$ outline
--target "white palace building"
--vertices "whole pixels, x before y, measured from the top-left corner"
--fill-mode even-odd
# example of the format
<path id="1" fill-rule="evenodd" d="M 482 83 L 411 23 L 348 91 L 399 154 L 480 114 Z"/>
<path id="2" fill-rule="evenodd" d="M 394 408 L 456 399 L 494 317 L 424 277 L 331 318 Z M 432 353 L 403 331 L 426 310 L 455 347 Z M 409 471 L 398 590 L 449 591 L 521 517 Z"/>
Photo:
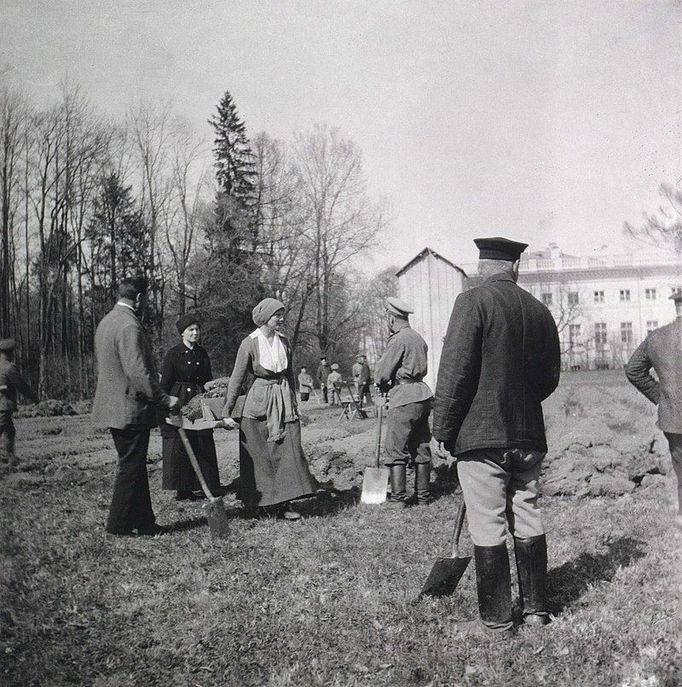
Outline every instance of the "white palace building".
<path id="1" fill-rule="evenodd" d="M 623 367 L 634 350 L 650 331 L 675 319 L 675 307 L 669 297 L 682 283 L 682 256 L 634 249 L 630 252 L 610 253 L 606 250 L 584 257 L 564 254 L 556 244 L 550 244 L 544 251 L 523 253 L 520 267 L 519 284 L 547 305 L 554 315 L 560 333 L 564 366 L 567 370 Z M 413 327 L 425 337 L 430 349 L 428 382 L 434 385 L 443 341 L 455 297 L 462 291 L 480 282 L 472 266 L 459 267 L 428 247 L 397 272 L 400 297 L 413 305 L 415 312 L 411 319 Z"/>

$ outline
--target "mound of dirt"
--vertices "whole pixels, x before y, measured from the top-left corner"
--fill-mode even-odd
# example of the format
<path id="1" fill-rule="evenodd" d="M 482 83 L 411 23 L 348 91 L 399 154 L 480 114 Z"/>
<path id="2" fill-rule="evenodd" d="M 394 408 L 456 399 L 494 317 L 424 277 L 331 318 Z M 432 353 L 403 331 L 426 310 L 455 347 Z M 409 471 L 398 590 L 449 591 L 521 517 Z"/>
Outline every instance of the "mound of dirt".
<path id="1" fill-rule="evenodd" d="M 55 399 L 48 399 L 32 405 L 20 406 L 16 416 L 19 417 L 44 417 L 67 416 L 71 416 L 79 414 L 75 408 L 68 402 Z"/>
<path id="2" fill-rule="evenodd" d="M 549 451 L 544 466 L 543 494 L 552 495 L 595 496 L 617 496 L 631 492 L 650 475 L 666 475 L 670 467 L 665 439 L 655 426 L 655 409 L 633 389 L 626 387 L 606 387 L 583 384 L 561 389 L 550 400 L 545 407 Z"/>

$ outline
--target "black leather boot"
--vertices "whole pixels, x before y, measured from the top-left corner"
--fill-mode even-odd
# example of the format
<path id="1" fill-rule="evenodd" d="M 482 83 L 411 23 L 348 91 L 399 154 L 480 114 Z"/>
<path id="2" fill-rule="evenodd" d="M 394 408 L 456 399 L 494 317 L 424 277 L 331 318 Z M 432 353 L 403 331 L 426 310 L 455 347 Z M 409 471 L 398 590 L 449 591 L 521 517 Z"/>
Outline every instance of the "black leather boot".
<path id="1" fill-rule="evenodd" d="M 478 600 L 481 621 L 489 630 L 509 630 L 513 629 L 512 616 L 511 586 L 509 562 L 506 544 L 488 547 L 474 546 Z"/>
<path id="2" fill-rule="evenodd" d="M 406 465 L 402 464 L 390 465 L 390 476 L 391 496 L 386 500 L 386 505 L 398 508 L 403 508 L 406 504 Z"/>
<path id="3" fill-rule="evenodd" d="M 430 480 L 432 464 L 429 462 L 427 463 L 419 463 L 415 464 L 415 500 L 418 505 L 427 505 L 433 502 L 433 498 L 430 489 Z"/>
<path id="4" fill-rule="evenodd" d="M 524 623 L 528 625 L 546 625 L 549 621 L 549 617 L 546 607 L 547 548 L 545 534 L 524 539 L 514 538 L 515 550 L 519 587 Z"/>

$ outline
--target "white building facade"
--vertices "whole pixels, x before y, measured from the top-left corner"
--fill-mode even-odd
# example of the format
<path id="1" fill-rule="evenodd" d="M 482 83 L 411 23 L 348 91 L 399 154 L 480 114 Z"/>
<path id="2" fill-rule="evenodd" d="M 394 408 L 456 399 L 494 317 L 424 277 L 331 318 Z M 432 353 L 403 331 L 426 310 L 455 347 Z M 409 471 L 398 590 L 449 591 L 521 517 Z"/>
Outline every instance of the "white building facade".
<path id="1" fill-rule="evenodd" d="M 564 254 L 556 244 L 551 244 L 545 251 L 523 253 L 520 267 L 519 284 L 548 306 L 554 317 L 560 334 L 563 365 L 565 369 L 621 368 L 649 332 L 672 321 L 675 317 L 675 307 L 669 296 L 682 284 L 682 256 L 646 251 L 611 254 L 603 251 L 587 258 Z M 434 389 L 444 339 L 453 305 L 458 294 L 480 282 L 476 275 L 468 277 L 466 271 L 429 248 L 425 248 L 397 273 L 400 298 L 412 305 L 415 311 L 410 323 L 425 339 L 429 347 L 429 372 L 426 381 Z M 476 266 L 467 266 L 466 270 L 471 273 Z"/>
<path id="2" fill-rule="evenodd" d="M 547 305 L 554 315 L 560 333 L 564 366 L 573 369 L 587 369 L 620 367 L 625 364 L 634 350 L 650 331 L 675 319 L 675 307 L 669 297 L 682 283 L 682 263 L 679 256 L 642 251 L 618 254 L 601 253 L 588 257 L 566 255 L 553 243 L 544 252 L 523 254 L 518 283 Z"/>

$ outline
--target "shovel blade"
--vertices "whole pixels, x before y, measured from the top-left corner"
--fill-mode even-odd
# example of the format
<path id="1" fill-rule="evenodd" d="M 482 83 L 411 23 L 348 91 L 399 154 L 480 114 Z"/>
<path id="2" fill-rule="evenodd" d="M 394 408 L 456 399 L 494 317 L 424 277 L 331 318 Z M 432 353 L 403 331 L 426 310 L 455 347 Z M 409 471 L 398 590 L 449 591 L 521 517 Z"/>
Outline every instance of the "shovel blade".
<path id="1" fill-rule="evenodd" d="M 361 502 L 367 504 L 380 504 L 386 501 L 387 489 L 389 474 L 388 468 L 382 467 L 367 467 L 364 472 L 363 479 L 363 484 L 361 496 Z"/>
<path id="2" fill-rule="evenodd" d="M 229 520 L 225 511 L 224 504 L 222 498 L 218 497 L 210 499 L 203 507 L 203 510 L 208 522 L 212 538 L 225 539 L 229 534 Z"/>
<path id="3" fill-rule="evenodd" d="M 459 557 L 441 558 L 436 560 L 422 589 L 419 596 L 443 596 L 452 594 L 466 569 L 472 557 Z"/>

